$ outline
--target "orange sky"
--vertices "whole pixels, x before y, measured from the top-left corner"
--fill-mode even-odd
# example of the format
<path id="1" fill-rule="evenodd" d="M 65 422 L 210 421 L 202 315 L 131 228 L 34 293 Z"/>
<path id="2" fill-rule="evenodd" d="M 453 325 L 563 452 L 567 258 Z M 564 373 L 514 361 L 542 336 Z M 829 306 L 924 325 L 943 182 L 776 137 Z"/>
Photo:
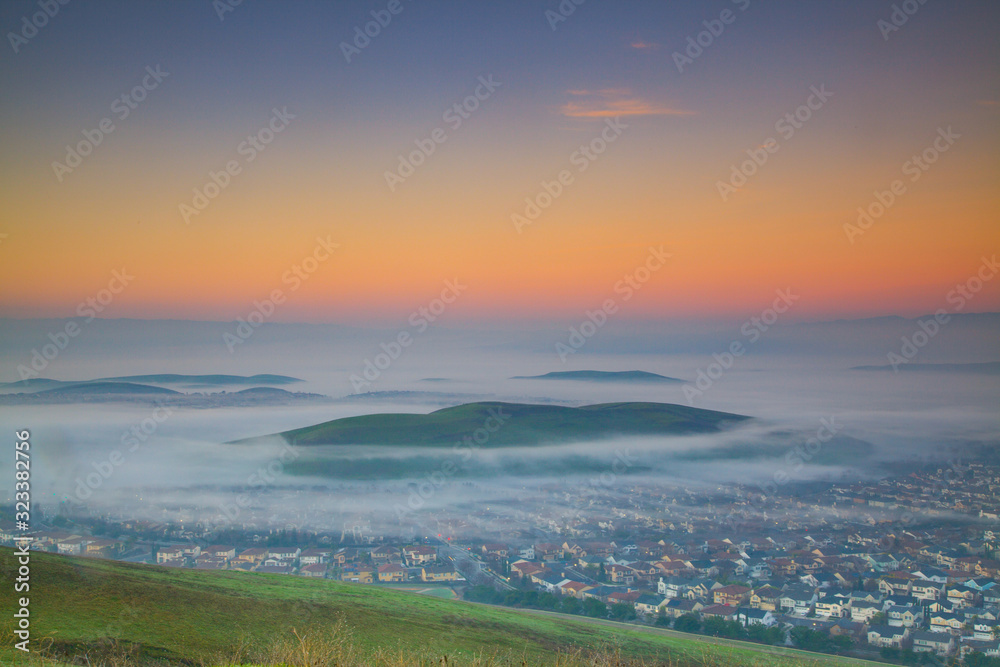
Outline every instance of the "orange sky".
<path id="1" fill-rule="evenodd" d="M 518 81 L 516 69 L 497 76 L 507 82 L 458 129 L 447 128 L 440 111 L 476 90 L 476 77 L 458 77 L 437 95 L 426 94 L 404 113 L 351 107 L 341 112 L 291 99 L 296 118 L 250 163 L 236 149 L 247 134 L 267 125 L 276 95 L 260 93 L 261 104 L 241 103 L 235 124 L 172 113 L 180 103 L 203 103 L 222 113 L 227 91 L 195 88 L 179 70 L 139 110 L 60 183 L 50 165 L 107 111 L 96 101 L 80 113 L 64 107 L 11 108 L 20 132 L 6 130 L 0 238 L 0 317 L 64 317 L 107 284 L 113 269 L 126 268 L 136 278 L 102 316 L 233 320 L 277 288 L 288 294 L 277 320 L 335 321 L 401 318 L 439 293 L 446 279 L 457 278 L 470 286 L 452 315 L 461 318 L 573 318 L 614 294 L 614 284 L 645 261 L 649 246 L 663 246 L 673 256 L 629 302 L 624 316 L 641 318 L 722 317 L 759 311 L 780 287 L 802 293 L 795 318 L 925 314 L 943 306 L 947 291 L 976 272 L 982 257 L 1000 253 L 1000 147 L 995 84 L 987 72 L 964 72 L 963 82 L 933 87 L 953 74 L 945 64 L 933 71 L 885 58 L 863 76 L 852 62 L 825 63 L 794 79 L 786 73 L 755 92 L 747 76 L 729 84 L 715 79 L 736 61 L 677 79 L 641 76 L 627 67 L 594 75 L 565 68 L 544 90 Z M 444 127 L 449 138 L 393 192 L 384 174 L 435 127 Z M 242 170 L 210 205 L 186 225 L 178 208 L 232 158 Z M 850 242 L 844 228 L 897 178 L 905 181 L 906 191 L 870 229 Z M 768 138 L 778 138 L 779 149 L 726 202 L 717 185 Z M 939 129 L 951 125 L 962 136 L 915 182 L 902 169 L 909 157 L 931 146 Z M 822 80 L 835 94 L 787 141 L 776 132 L 776 121 L 799 108 Z M 573 177 L 550 207 L 519 233 L 511 219 L 564 169 Z M 318 235 L 341 246 L 296 290 L 282 276 L 315 249 Z M 573 152 L 597 138 L 615 116 L 628 127 L 583 171 Z M 606 47 L 662 68 L 673 68 L 668 54 L 633 36 Z M 1000 310 L 999 280 L 987 283 L 968 310 Z M 83 97 L 105 100 L 124 85 L 117 80 Z M 894 72 L 899 76 L 887 90 L 878 80 Z M 884 48 L 876 31 L 871 48 Z"/>

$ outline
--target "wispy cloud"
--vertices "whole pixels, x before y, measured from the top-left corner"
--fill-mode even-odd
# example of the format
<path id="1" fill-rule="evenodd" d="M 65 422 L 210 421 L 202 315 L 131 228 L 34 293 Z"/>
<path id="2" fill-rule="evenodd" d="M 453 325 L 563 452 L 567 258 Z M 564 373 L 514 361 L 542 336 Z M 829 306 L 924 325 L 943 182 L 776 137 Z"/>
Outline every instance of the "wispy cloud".
<path id="1" fill-rule="evenodd" d="M 565 116 L 576 118 L 604 118 L 620 116 L 693 115 L 693 111 L 679 109 L 633 96 L 628 89 L 613 89 L 589 90 L 576 89 L 567 91 L 569 95 L 579 99 L 569 101 L 560 107 L 560 113 Z"/>
<path id="2" fill-rule="evenodd" d="M 639 50 L 647 51 L 652 50 L 659 48 L 659 44 L 654 43 L 645 41 L 640 38 L 637 38 L 630 43 L 630 47 Z"/>
<path id="3" fill-rule="evenodd" d="M 981 100 L 978 102 L 980 106 L 994 107 L 1000 106 L 1000 100 Z"/>

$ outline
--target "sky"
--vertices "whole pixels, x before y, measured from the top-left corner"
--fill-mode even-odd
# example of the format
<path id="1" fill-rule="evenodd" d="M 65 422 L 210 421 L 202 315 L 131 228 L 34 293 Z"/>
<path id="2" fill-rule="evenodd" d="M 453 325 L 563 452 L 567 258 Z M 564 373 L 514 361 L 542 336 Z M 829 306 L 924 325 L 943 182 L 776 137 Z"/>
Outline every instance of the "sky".
<path id="1" fill-rule="evenodd" d="M 1000 311 L 1000 280 L 992 280 L 988 262 L 1000 249 L 1000 45 L 995 38 L 1000 5 L 986 0 L 812 3 L 555 1 L 486 3 L 385 0 L 328 3 L 295 1 L 68 2 L 47 18 L 42 1 L 11 0 L 2 4 L 0 168 L 0 318 L 70 317 L 89 307 L 102 317 L 233 321 L 256 310 L 275 322 L 396 322 L 447 296 L 451 321 L 577 320 L 612 300 L 623 320 L 730 319 L 762 312 L 782 289 L 799 295 L 792 321 L 893 315 L 918 316 L 946 307 L 957 284 L 975 288 L 964 312 Z"/>

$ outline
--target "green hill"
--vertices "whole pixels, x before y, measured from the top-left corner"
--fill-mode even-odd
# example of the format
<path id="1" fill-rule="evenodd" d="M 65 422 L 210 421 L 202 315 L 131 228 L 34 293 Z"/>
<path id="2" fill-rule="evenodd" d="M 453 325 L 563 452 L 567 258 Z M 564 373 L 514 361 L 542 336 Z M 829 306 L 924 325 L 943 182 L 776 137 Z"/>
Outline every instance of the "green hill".
<path id="1" fill-rule="evenodd" d="M 300 379 L 288 376 L 269 374 L 259 374 L 250 376 L 216 374 L 205 375 L 152 374 L 154 375 L 138 375 L 104 379 L 111 380 L 170 384 L 205 385 L 279 385 L 303 382 Z"/>
<path id="2" fill-rule="evenodd" d="M 515 376 L 510 379 L 553 380 L 564 380 L 598 382 L 652 383 L 676 384 L 685 382 L 679 379 L 644 371 L 618 371 L 614 372 L 587 370 L 580 371 L 557 371 L 535 376 Z"/>
<path id="3" fill-rule="evenodd" d="M 301 445 L 449 446 L 489 424 L 496 424 L 495 416 L 504 417 L 504 422 L 482 446 L 488 448 L 603 439 L 618 436 L 650 436 L 717 432 L 725 423 L 746 420 L 745 416 L 662 403 L 611 403 L 578 407 L 490 402 L 478 402 L 443 409 L 427 414 L 378 414 L 344 418 L 281 433 L 289 443 Z"/>
<path id="4" fill-rule="evenodd" d="M 49 396 L 118 394 L 122 395 L 137 394 L 179 395 L 181 393 L 171 389 L 148 385 L 125 382 L 96 381 L 96 382 L 82 383 L 48 389 L 36 392 L 38 395 Z"/>
<path id="5" fill-rule="evenodd" d="M 80 381 L 64 381 L 41 378 L 30 379 L 0 384 L 0 392 L 37 392 L 50 389 L 60 389 L 105 383 L 160 384 L 172 385 L 177 384 L 193 387 L 205 387 L 235 385 L 283 385 L 303 381 L 297 378 L 282 375 L 262 374 L 247 376 L 214 374 L 206 375 L 152 374 L 102 378 Z"/>
<path id="6" fill-rule="evenodd" d="M 671 632 L 517 611 L 425 596 L 369 585 L 356 585 L 293 576 L 167 568 L 31 552 L 30 612 L 33 647 L 46 646 L 46 653 L 67 662 L 120 665 L 143 663 L 202 665 L 255 664 L 322 665 L 390 665 L 445 664 L 514 665 L 555 664 L 557 658 L 578 651 L 620 652 L 622 658 L 646 660 L 645 664 L 740 666 L 842 665 L 863 663 L 775 648 L 686 636 Z M 0 596 L 0 660 L 4 664 L 30 664 L 12 646 L 14 594 Z M 10 582 L 17 565 L 12 548 L 0 548 L 0 570 Z M 313 653 L 304 658 L 293 627 Z M 325 661 L 321 650 L 336 653 L 337 662 Z M 495 658 L 473 663 L 470 657 L 481 653 Z M 328 642 L 318 641 L 335 630 L 337 634 Z M 575 665 L 584 661 L 564 659 L 560 664 Z"/>

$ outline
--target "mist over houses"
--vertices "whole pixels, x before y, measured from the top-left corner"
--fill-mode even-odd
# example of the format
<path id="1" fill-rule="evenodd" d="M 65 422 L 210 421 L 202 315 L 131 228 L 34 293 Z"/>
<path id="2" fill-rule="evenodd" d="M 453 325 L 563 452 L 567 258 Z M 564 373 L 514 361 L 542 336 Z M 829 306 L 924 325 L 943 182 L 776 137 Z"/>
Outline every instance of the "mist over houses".
<path id="1" fill-rule="evenodd" d="M 381 522 L 354 506 L 336 530 L 263 527 L 252 522 L 220 528 L 189 521 L 121 520 L 89 514 L 81 508 L 47 517 L 48 528 L 37 532 L 33 548 L 69 555 L 111 558 L 169 566 L 332 579 L 363 585 L 390 585 L 523 606 L 530 606 L 704 632 L 756 637 L 768 628 L 770 641 L 798 645 L 822 637 L 827 649 L 890 657 L 912 652 L 961 657 L 974 653 L 1000 658 L 1000 560 L 996 559 L 1000 468 L 973 463 L 960 469 L 930 468 L 879 481 L 816 485 L 787 495 L 762 496 L 745 487 L 669 488 L 645 482 L 599 492 L 548 484 L 518 498 L 437 512 L 433 516 L 409 517 L 396 535 L 371 530 Z M 0 539 L 10 541 L 14 531 L 5 529 Z"/>

